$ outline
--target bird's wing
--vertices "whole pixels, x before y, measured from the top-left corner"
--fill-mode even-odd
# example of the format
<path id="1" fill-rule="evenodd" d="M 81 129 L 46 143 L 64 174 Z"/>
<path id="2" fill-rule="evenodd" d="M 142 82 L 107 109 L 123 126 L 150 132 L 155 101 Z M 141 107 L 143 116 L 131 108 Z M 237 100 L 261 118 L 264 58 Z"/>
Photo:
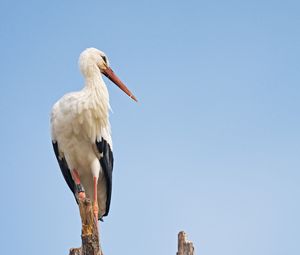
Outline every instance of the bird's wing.
<path id="1" fill-rule="evenodd" d="M 112 189 L 112 178 L 113 166 L 114 160 L 112 150 L 110 144 L 103 138 L 99 141 L 96 140 L 96 146 L 101 156 L 100 157 L 99 161 L 102 168 L 104 172 L 104 174 L 106 181 L 106 191 L 107 195 L 106 204 L 106 211 L 104 215 L 102 216 L 106 216 L 108 215 L 110 206 Z"/>
<path id="2" fill-rule="evenodd" d="M 72 192 L 73 193 L 77 203 L 78 203 L 75 193 L 75 183 L 71 175 L 71 173 L 66 161 L 65 158 L 60 156 L 59 153 L 59 149 L 58 144 L 56 141 L 52 141 L 53 148 L 58 162 L 60 167 L 60 168 L 65 180 L 69 187 Z"/>

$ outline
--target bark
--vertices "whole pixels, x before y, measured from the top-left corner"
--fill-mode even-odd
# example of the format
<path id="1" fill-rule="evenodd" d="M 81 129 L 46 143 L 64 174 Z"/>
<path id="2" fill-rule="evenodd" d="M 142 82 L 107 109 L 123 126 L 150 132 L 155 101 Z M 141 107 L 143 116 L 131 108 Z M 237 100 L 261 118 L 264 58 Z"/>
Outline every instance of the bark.
<path id="1" fill-rule="evenodd" d="M 187 236 L 185 232 L 184 231 L 180 231 L 178 235 L 178 250 L 177 255 L 194 255 L 194 247 L 192 242 L 187 240 Z"/>
<path id="2" fill-rule="evenodd" d="M 70 255 L 103 255 L 99 241 L 98 221 L 95 221 L 93 213 L 92 203 L 89 199 L 85 198 L 84 200 L 80 200 L 79 203 L 79 207 L 82 224 L 82 234 L 81 232 L 82 246 L 79 248 L 71 248 L 69 254 Z"/>

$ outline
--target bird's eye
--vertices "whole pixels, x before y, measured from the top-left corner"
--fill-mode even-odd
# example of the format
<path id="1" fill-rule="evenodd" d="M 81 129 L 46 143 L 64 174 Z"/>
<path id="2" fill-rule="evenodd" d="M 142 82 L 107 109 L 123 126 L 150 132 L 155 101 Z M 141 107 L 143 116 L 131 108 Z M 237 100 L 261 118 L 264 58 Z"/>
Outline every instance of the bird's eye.
<path id="1" fill-rule="evenodd" d="M 105 56 L 102 56 L 102 58 L 107 65 L 107 60 Z"/>

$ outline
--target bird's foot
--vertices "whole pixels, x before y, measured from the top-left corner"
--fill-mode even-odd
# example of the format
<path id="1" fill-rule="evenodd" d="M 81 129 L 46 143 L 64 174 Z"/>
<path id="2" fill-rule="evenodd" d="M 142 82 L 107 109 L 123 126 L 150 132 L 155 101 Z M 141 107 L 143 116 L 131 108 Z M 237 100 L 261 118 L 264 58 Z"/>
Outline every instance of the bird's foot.
<path id="1" fill-rule="evenodd" d="M 96 203 L 98 202 L 94 203 L 93 208 L 94 217 L 95 225 L 98 232 L 98 211 L 99 213 L 98 203 Z"/>
<path id="2" fill-rule="evenodd" d="M 80 200 L 84 200 L 86 197 L 85 192 L 81 192 L 79 193 L 78 194 L 78 199 Z"/>

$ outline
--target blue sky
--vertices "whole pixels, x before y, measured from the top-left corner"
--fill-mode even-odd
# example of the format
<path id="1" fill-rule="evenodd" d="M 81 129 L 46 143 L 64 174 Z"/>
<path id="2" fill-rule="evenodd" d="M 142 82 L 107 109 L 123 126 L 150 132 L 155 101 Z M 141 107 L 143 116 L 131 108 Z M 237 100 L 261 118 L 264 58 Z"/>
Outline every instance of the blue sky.
<path id="1" fill-rule="evenodd" d="M 0 1 L 1 89 L 0 97 L 1 131 L 1 184 L 3 197 L 0 215 L 1 227 L 0 237 L 2 254 L 67 254 L 69 248 L 80 246 L 80 220 L 78 210 L 71 193 L 64 181 L 53 153 L 50 139 L 49 116 L 53 103 L 66 93 L 81 89 L 83 82 L 77 63 L 80 52 L 88 47 L 95 47 L 105 51 L 114 70 L 139 99 L 139 104 L 135 103 L 107 80 L 113 112 L 111 116 L 115 161 L 111 212 L 100 227 L 104 254 L 175 255 L 178 231 L 185 230 L 194 242 L 198 255 L 266 255 L 299 254 L 300 208 L 299 204 L 300 160 L 299 110 L 300 106 L 300 34 L 299 1 L 56 1 Z"/>

